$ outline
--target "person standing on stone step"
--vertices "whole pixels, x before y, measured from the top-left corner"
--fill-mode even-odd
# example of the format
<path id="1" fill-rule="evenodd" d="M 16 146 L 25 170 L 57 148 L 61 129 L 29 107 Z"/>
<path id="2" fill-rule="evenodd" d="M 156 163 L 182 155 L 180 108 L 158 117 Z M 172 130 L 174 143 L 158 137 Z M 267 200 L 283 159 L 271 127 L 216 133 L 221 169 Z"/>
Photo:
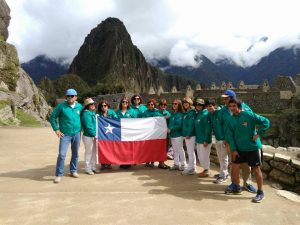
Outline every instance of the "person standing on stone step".
<path id="1" fill-rule="evenodd" d="M 70 164 L 70 173 L 72 177 L 77 178 L 79 177 L 77 171 L 78 157 L 78 153 L 80 145 L 80 137 L 81 125 L 80 116 L 82 109 L 82 105 L 76 101 L 77 99 L 77 91 L 73 89 L 69 89 L 65 92 L 66 100 L 55 107 L 50 117 L 50 123 L 58 138 L 60 138 L 59 147 L 59 153 L 57 159 L 56 169 L 54 183 L 60 183 L 61 179 L 64 174 L 64 163 L 68 148 L 69 144 L 71 144 L 71 148 L 72 154 Z"/>
<path id="2" fill-rule="evenodd" d="M 240 164 L 247 163 L 251 167 L 255 174 L 258 189 L 256 196 L 251 200 L 254 202 L 261 202 L 264 198 L 264 193 L 262 188 L 263 184 L 263 178 L 260 167 L 262 163 L 262 150 L 261 152 L 262 144 L 260 138 L 264 133 L 270 126 L 270 122 L 267 118 L 258 115 L 252 112 L 242 110 L 242 102 L 235 98 L 229 100 L 229 107 L 233 115 L 229 118 L 227 130 L 227 138 L 232 154 L 232 173 L 233 189 L 225 193 L 228 194 L 241 194 L 240 177 L 239 178 L 240 170 Z"/>

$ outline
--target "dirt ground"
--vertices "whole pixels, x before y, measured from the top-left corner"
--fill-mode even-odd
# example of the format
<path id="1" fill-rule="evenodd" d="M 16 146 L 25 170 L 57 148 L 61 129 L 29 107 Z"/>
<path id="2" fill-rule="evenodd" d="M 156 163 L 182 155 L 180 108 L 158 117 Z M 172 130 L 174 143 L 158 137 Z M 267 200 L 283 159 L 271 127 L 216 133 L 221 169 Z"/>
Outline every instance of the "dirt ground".
<path id="1" fill-rule="evenodd" d="M 262 203 L 252 203 L 251 198 L 255 195 L 245 192 L 237 196 L 229 196 L 222 193 L 228 183 L 217 185 L 212 183 L 213 178 L 199 178 L 195 176 L 183 176 L 178 172 L 161 170 L 157 168 L 145 168 L 142 164 L 127 171 L 122 171 L 116 166 L 110 171 L 90 176 L 83 173 L 83 144 L 80 150 L 79 172 L 80 178 L 70 178 L 67 173 L 60 184 L 54 184 L 53 182 L 58 145 L 58 140 L 50 128 L 0 128 L 0 224 L 36 224 L 40 225 L 45 224 L 158 224 L 166 225 L 189 224 L 260 224 L 285 225 L 300 224 L 300 204 L 278 196 L 275 190 L 268 183 L 264 187 L 266 198 Z M 69 152 L 66 162 L 66 172 L 68 173 Z M 212 175 L 217 172 L 213 169 Z M 168 161 L 169 166 L 173 163 Z"/>

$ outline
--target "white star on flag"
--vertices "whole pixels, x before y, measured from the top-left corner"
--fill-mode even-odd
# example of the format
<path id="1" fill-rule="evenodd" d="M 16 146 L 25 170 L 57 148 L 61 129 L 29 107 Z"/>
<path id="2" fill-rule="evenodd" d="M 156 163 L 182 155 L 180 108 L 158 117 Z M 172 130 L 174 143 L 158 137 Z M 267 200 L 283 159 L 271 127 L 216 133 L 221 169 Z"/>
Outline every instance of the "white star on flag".
<path id="1" fill-rule="evenodd" d="M 108 126 L 107 127 L 103 127 L 107 130 L 105 132 L 106 134 L 109 133 L 113 134 L 113 129 L 116 127 L 111 126 L 108 122 Z"/>

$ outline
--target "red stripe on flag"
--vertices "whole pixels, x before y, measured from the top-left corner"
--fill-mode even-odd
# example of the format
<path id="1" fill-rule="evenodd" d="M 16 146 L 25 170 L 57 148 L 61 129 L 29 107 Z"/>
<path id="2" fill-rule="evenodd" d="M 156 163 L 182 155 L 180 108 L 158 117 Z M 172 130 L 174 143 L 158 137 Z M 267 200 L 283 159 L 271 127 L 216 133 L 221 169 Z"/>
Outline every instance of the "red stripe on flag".
<path id="1" fill-rule="evenodd" d="M 151 162 L 164 161 L 166 160 L 166 139 L 159 139 L 155 140 L 135 141 L 118 141 L 98 140 L 98 158 L 100 163 L 105 164 L 119 164 L 117 165 L 126 164 L 139 164 L 147 162 Z"/>

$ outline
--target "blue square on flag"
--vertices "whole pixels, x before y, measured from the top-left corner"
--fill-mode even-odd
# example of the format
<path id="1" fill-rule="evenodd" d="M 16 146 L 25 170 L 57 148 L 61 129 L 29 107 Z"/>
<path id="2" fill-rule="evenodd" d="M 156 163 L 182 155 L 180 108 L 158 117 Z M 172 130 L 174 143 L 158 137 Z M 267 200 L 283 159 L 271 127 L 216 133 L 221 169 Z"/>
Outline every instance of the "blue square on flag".
<path id="1" fill-rule="evenodd" d="M 121 141 L 121 126 L 120 119 L 111 119 L 103 117 L 98 117 L 98 140 L 104 140 Z"/>

